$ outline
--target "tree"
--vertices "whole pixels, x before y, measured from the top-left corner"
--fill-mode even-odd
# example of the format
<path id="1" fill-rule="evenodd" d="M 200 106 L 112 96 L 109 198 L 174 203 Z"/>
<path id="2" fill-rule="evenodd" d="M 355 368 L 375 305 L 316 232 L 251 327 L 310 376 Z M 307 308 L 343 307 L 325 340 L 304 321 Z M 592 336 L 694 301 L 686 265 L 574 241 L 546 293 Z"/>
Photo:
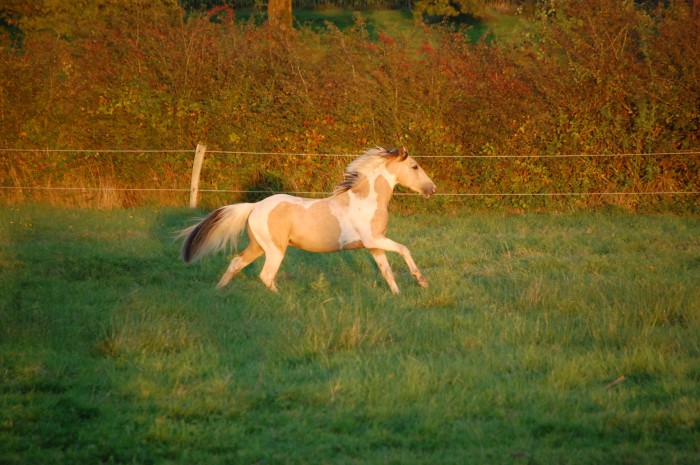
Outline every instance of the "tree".
<path id="1" fill-rule="evenodd" d="M 268 22 L 271 27 L 284 31 L 291 31 L 293 23 L 292 12 L 292 0 L 268 0 Z"/>

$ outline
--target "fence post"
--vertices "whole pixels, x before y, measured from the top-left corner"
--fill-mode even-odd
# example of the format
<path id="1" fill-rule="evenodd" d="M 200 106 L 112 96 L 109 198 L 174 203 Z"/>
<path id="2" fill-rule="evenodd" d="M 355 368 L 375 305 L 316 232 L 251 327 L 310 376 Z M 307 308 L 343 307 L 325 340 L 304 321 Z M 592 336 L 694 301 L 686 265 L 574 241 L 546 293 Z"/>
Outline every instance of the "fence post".
<path id="1" fill-rule="evenodd" d="M 197 145 L 195 153 L 192 171 L 191 186 L 189 208 L 196 208 L 197 204 L 198 196 L 198 191 L 201 168 L 203 161 L 204 155 L 206 151 L 206 146 L 201 143 Z"/>

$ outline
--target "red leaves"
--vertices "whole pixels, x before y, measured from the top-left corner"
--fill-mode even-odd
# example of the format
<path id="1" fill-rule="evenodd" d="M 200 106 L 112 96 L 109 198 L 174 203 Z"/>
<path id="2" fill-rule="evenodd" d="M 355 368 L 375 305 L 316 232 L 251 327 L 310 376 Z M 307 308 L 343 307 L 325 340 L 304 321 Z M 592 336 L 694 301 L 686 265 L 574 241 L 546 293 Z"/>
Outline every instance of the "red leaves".
<path id="1" fill-rule="evenodd" d="M 389 36 L 383 33 L 379 33 L 378 39 L 383 43 L 387 45 L 391 45 L 396 43 L 396 41 Z"/>
<path id="2" fill-rule="evenodd" d="M 228 26 L 234 23 L 235 17 L 235 13 L 232 7 L 223 5 L 219 5 L 214 7 L 207 12 L 205 16 L 209 21 L 221 23 Z"/>

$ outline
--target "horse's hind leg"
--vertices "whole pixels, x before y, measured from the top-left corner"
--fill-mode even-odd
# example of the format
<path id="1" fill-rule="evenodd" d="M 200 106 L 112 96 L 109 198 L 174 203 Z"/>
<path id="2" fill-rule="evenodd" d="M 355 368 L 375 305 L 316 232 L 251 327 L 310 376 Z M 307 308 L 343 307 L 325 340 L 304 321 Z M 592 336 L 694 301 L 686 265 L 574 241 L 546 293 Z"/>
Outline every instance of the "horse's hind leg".
<path id="1" fill-rule="evenodd" d="M 383 276 L 389 285 L 391 291 L 395 294 L 399 294 L 399 289 L 397 285 L 394 277 L 393 272 L 389 264 L 384 250 L 378 249 L 369 249 L 373 257 Z"/>
<path id="2" fill-rule="evenodd" d="M 273 250 L 266 251 L 266 259 L 259 277 L 267 287 L 272 291 L 277 292 L 277 289 L 275 283 L 275 278 L 278 270 L 284 257 L 284 252 L 274 247 Z"/>
<path id="3" fill-rule="evenodd" d="M 226 271 L 221 278 L 217 285 L 218 288 L 222 288 L 239 272 L 245 267 L 261 256 L 264 252 L 249 230 L 248 235 L 250 242 L 247 248 L 240 254 L 233 259 Z"/>

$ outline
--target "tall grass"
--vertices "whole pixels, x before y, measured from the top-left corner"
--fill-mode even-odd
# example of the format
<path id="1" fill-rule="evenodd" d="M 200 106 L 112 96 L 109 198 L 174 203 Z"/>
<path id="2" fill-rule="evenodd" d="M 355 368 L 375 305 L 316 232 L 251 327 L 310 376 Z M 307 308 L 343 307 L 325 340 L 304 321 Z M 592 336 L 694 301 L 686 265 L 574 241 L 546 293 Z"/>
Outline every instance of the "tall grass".
<path id="1" fill-rule="evenodd" d="M 268 292 L 257 277 L 262 264 L 254 263 L 221 292 L 213 289 L 227 261 L 222 255 L 188 268 L 178 261 L 178 246 L 170 234 L 187 224 L 193 212 L 173 209 L 65 210 L 24 206 L 0 208 L 0 463 L 573 463 L 695 463 L 700 449 L 698 422 L 700 415 L 700 222 L 696 217 L 630 215 L 622 213 L 527 214 L 481 213 L 393 215 L 389 235 L 407 244 L 432 285 L 428 290 L 418 288 L 398 256 L 390 258 L 403 294 L 393 297 L 368 254 L 358 251 L 325 256 L 290 250 L 278 278 L 279 295 Z"/>

